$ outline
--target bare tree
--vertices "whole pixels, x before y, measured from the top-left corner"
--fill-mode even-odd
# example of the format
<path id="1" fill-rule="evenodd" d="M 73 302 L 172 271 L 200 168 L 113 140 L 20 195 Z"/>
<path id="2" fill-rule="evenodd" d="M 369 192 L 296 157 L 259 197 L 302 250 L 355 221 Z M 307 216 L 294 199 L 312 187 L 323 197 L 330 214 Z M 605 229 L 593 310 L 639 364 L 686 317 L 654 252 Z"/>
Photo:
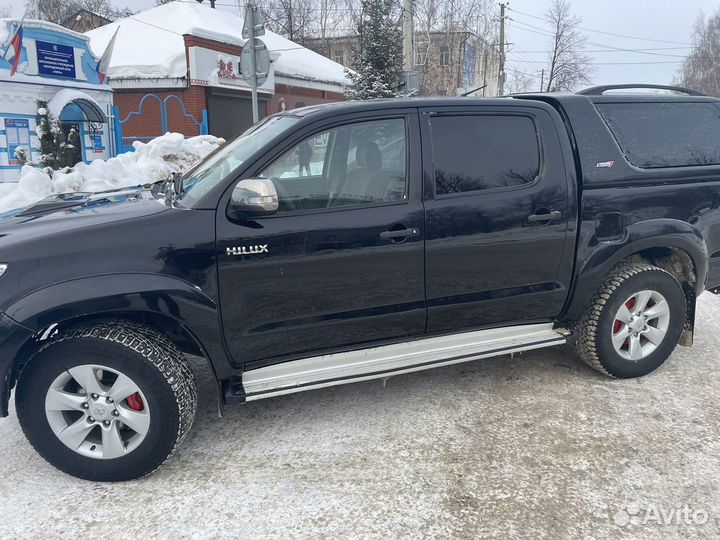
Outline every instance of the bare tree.
<path id="1" fill-rule="evenodd" d="M 475 76 L 484 70 L 488 63 L 487 56 L 492 54 L 495 25 L 492 20 L 492 13 L 491 9 L 494 4 L 488 0 L 415 0 L 415 14 L 416 46 L 415 63 L 420 75 L 420 95 L 455 95 L 458 88 L 462 87 L 465 74 L 472 75 L 473 79 L 483 78 Z"/>
<path id="2" fill-rule="evenodd" d="M 554 91 L 572 91 L 579 85 L 589 83 L 593 70 L 590 57 L 582 53 L 587 40 L 578 29 L 581 19 L 572 13 L 569 0 L 554 0 L 545 15 L 547 22 L 552 28 L 553 35 L 545 90 L 549 92 Z"/>
<path id="3" fill-rule="evenodd" d="M 83 9 L 93 12 L 110 19 L 114 19 L 128 15 L 131 11 L 127 8 L 116 8 L 107 0 L 28 0 L 26 4 L 28 11 L 27 17 L 44 20 L 61 25 L 65 24 L 78 10 Z"/>
<path id="4" fill-rule="evenodd" d="M 529 92 L 535 89 L 540 85 L 540 81 L 532 75 L 511 69 L 510 76 L 507 82 L 506 89 L 508 94 L 513 94 Z"/>
<path id="5" fill-rule="evenodd" d="M 312 16 L 314 4 L 314 0 L 265 0 L 258 3 L 259 8 L 264 18 L 266 27 L 271 30 L 286 37 L 292 41 L 300 43 L 311 34 Z"/>
<path id="6" fill-rule="evenodd" d="M 316 0 L 316 11 L 313 17 L 314 26 L 316 27 L 317 37 L 324 39 L 328 38 L 334 35 L 339 27 L 343 24 L 344 20 L 343 13 L 338 0 Z"/>
<path id="7" fill-rule="evenodd" d="M 10 8 L 6 6 L 2 6 L 1 8 L 0 6 L 0 18 L 8 18 L 12 17 L 12 13 Z"/>
<path id="8" fill-rule="evenodd" d="M 720 10 L 708 18 L 704 15 L 699 16 L 693 29 L 692 44 L 692 50 L 682 66 L 675 81 L 683 86 L 691 88 L 712 96 L 720 96 Z"/>

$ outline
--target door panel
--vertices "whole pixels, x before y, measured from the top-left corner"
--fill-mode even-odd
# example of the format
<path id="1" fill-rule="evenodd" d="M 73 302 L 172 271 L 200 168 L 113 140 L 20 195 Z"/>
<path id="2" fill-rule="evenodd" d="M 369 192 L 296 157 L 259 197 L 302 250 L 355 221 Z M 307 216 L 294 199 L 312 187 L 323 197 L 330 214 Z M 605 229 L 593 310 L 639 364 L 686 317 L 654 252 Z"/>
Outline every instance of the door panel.
<path id="1" fill-rule="evenodd" d="M 426 265 L 429 332 L 449 332 L 489 325 L 550 319 L 561 312 L 566 296 L 573 265 L 562 264 L 572 258 L 572 240 L 567 233 L 574 220 L 570 198 L 575 192 L 567 188 L 567 178 L 561 146 L 552 119 L 545 110 L 513 108 L 507 110 L 443 111 L 423 110 L 422 125 L 426 143 L 423 154 L 433 159 L 426 170 L 433 193 L 436 182 L 443 195 L 428 194 L 431 200 L 426 200 Z M 450 113 L 465 117 L 467 121 L 438 128 L 440 121 L 433 127 L 433 119 Z M 539 154 L 537 161 L 529 157 L 533 151 Z M 462 174 L 463 167 L 469 168 L 471 174 Z M 433 128 L 436 138 L 433 145 Z"/>
<path id="2" fill-rule="evenodd" d="M 292 159 L 300 154 L 292 148 L 284 153 L 261 175 L 272 178 L 279 190 L 281 213 L 251 222 L 235 223 L 227 219 L 223 210 L 218 216 L 219 283 L 222 314 L 226 340 L 237 363 L 256 366 L 364 344 L 422 334 L 425 330 L 426 314 L 424 291 L 424 207 L 420 196 L 421 164 L 419 152 L 406 152 L 408 186 L 404 196 L 377 201 L 362 188 L 363 182 L 372 187 L 388 171 L 396 172 L 397 163 L 389 163 L 390 151 L 376 132 L 364 126 L 363 150 L 373 142 L 380 151 L 381 163 L 368 155 L 360 159 L 359 172 L 355 166 L 353 134 L 335 132 L 314 148 L 314 155 L 327 152 L 322 163 L 312 165 L 311 176 L 292 176 L 292 171 L 302 169 Z M 419 150 L 419 132 L 417 113 L 405 116 L 407 148 Z M 268 253 L 240 256 L 227 255 L 227 248 L 268 244 Z M 408 229 L 407 238 L 382 233 Z M 328 191 L 324 196 L 320 191 L 324 185 Z"/>

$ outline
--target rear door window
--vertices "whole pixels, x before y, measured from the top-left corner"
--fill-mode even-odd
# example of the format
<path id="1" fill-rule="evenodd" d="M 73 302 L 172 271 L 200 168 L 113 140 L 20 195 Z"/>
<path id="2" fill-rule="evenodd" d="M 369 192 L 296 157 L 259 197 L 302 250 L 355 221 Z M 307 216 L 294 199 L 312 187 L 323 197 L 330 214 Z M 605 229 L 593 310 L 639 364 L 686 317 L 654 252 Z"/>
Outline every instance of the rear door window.
<path id="1" fill-rule="evenodd" d="M 669 103 L 598 103 L 596 106 L 616 139 L 627 160 L 637 167 L 650 169 L 657 168 L 714 165 L 720 164 L 720 108 L 712 103 Z"/>
<path id="2" fill-rule="evenodd" d="M 531 183 L 539 176 L 540 154 L 537 131 L 534 123 L 529 117 L 504 115 L 445 115 L 431 117 L 430 122 L 435 173 L 435 190 L 437 196 L 515 186 Z"/>

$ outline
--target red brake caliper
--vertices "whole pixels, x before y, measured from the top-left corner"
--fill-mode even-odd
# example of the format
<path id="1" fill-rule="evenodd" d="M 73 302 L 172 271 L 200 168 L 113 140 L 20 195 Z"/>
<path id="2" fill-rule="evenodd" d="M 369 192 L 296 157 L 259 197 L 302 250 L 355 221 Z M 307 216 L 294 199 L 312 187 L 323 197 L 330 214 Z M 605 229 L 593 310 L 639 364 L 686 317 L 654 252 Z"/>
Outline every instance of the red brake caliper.
<path id="1" fill-rule="evenodd" d="M 139 393 L 134 393 L 127 398 L 127 402 L 129 407 L 133 410 L 138 411 L 143 411 L 144 407 L 143 401 Z"/>
<path id="2" fill-rule="evenodd" d="M 615 334 L 619 332 L 622 326 L 622 321 L 615 319 L 613 326 L 613 333 Z M 636 303 L 636 298 L 632 298 L 627 301 L 625 305 L 628 310 L 632 310 Z M 627 345 L 628 341 L 627 337 L 623 345 Z"/>

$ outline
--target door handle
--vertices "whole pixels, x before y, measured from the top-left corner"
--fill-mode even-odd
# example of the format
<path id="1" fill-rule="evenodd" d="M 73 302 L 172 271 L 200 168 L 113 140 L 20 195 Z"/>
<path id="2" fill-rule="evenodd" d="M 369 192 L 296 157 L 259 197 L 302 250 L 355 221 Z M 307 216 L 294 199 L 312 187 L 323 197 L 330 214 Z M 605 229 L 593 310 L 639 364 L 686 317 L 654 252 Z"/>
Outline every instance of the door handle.
<path id="1" fill-rule="evenodd" d="M 392 230 L 381 232 L 379 236 L 381 239 L 390 240 L 396 240 L 415 236 L 419 236 L 419 229 L 415 228 L 410 229 Z"/>
<path id="2" fill-rule="evenodd" d="M 553 222 L 558 221 L 562 218 L 562 213 L 559 211 L 552 211 L 543 213 L 535 214 L 528 216 L 528 222 L 533 223 L 545 224 Z"/>

